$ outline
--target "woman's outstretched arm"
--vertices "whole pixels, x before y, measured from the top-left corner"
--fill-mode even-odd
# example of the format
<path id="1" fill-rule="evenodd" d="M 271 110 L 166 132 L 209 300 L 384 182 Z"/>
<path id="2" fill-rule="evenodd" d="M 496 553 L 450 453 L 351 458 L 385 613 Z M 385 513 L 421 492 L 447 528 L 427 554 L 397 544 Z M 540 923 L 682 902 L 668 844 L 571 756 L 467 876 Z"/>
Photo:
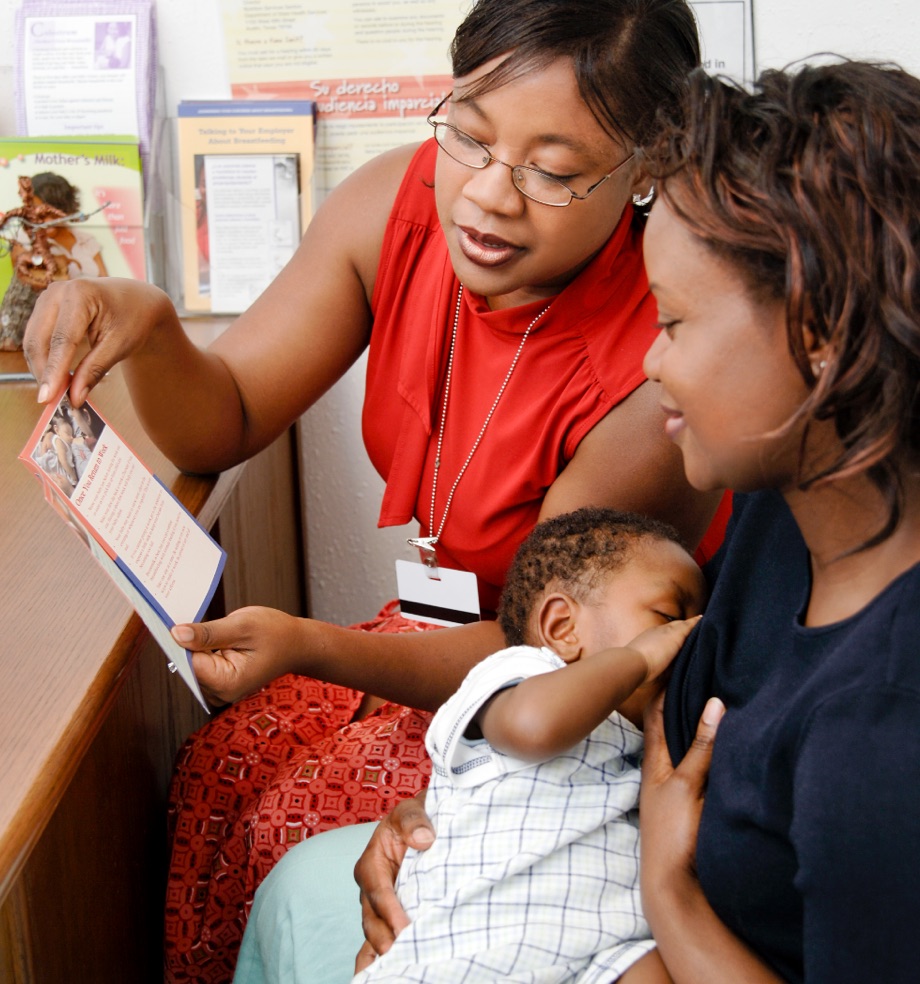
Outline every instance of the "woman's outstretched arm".
<path id="1" fill-rule="evenodd" d="M 435 711 L 458 687 L 471 667 L 504 644 L 502 634 L 496 622 L 485 621 L 436 631 L 402 634 L 369 633 L 296 617 L 269 608 L 248 607 L 215 621 L 174 627 L 173 635 L 180 644 L 194 651 L 193 668 L 205 695 L 216 705 L 235 701 L 284 673 L 293 672 L 359 690 L 400 704 Z"/>

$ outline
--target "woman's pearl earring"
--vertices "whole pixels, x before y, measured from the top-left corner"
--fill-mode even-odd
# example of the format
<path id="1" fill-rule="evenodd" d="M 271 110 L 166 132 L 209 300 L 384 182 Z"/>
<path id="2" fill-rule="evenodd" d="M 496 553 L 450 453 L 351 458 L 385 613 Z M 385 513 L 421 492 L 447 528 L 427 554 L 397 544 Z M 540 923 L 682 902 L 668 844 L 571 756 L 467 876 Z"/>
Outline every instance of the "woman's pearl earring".
<path id="1" fill-rule="evenodd" d="M 822 359 L 822 360 L 811 363 L 812 372 L 816 379 L 820 377 L 827 365 L 827 361 Z"/>

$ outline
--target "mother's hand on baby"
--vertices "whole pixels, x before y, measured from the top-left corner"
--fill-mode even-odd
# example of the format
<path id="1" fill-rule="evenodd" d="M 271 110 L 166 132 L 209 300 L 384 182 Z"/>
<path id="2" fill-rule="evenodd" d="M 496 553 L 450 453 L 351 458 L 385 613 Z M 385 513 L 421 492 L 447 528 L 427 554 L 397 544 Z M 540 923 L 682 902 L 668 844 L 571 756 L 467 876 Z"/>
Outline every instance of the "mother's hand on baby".
<path id="1" fill-rule="evenodd" d="M 408 848 L 425 851 L 434 841 L 435 833 L 430 820 L 424 809 L 424 791 L 416 796 L 402 801 L 380 822 L 354 869 L 354 877 L 360 889 L 363 928 L 366 940 L 356 959 L 356 973 L 368 966 L 376 956 L 387 951 L 398 934 L 410 923 L 396 895 L 395 886 L 397 875 Z"/>
<path id="2" fill-rule="evenodd" d="M 293 656 L 303 645 L 303 620 L 274 609 L 254 606 L 240 609 L 223 618 L 208 622 L 177 625 L 172 628 L 172 636 L 179 644 L 193 652 L 192 665 L 202 691 L 211 704 L 220 705 L 233 702 L 257 690 L 272 680 L 291 670 Z"/>
<path id="3" fill-rule="evenodd" d="M 695 861 L 697 837 L 716 732 L 726 708 L 718 698 L 711 698 L 705 706 L 693 743 L 677 767 L 673 767 L 665 739 L 663 723 L 663 693 L 647 707 L 644 722 L 645 748 L 639 811 L 641 840 L 641 874 L 643 901 L 652 924 L 651 913 L 659 901 L 670 892 L 679 891 L 686 879 L 696 882 Z"/>

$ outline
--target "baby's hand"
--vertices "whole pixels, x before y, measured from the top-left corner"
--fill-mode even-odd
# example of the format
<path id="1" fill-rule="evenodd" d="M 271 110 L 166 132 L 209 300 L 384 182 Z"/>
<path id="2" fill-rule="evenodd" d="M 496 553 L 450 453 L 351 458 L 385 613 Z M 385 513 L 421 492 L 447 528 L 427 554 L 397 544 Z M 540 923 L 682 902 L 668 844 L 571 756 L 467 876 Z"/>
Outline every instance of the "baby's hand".
<path id="1" fill-rule="evenodd" d="M 661 676 L 676 656 L 687 637 L 702 615 L 697 615 L 685 620 L 676 620 L 645 630 L 630 643 L 628 648 L 639 651 L 646 659 L 648 666 L 648 672 L 645 683 L 649 683 Z"/>

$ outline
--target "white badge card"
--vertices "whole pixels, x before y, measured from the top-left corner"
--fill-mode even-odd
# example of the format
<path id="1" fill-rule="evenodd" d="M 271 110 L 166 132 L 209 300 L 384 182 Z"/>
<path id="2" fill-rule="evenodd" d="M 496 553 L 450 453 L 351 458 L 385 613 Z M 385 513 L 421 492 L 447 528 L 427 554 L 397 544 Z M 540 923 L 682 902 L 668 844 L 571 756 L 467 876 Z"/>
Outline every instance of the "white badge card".
<path id="1" fill-rule="evenodd" d="M 470 572 L 439 568 L 439 580 L 432 579 L 425 565 L 404 560 L 396 560 L 397 589 L 402 614 L 409 618 L 444 626 L 461 625 L 481 620 L 477 580 L 475 575 Z"/>

